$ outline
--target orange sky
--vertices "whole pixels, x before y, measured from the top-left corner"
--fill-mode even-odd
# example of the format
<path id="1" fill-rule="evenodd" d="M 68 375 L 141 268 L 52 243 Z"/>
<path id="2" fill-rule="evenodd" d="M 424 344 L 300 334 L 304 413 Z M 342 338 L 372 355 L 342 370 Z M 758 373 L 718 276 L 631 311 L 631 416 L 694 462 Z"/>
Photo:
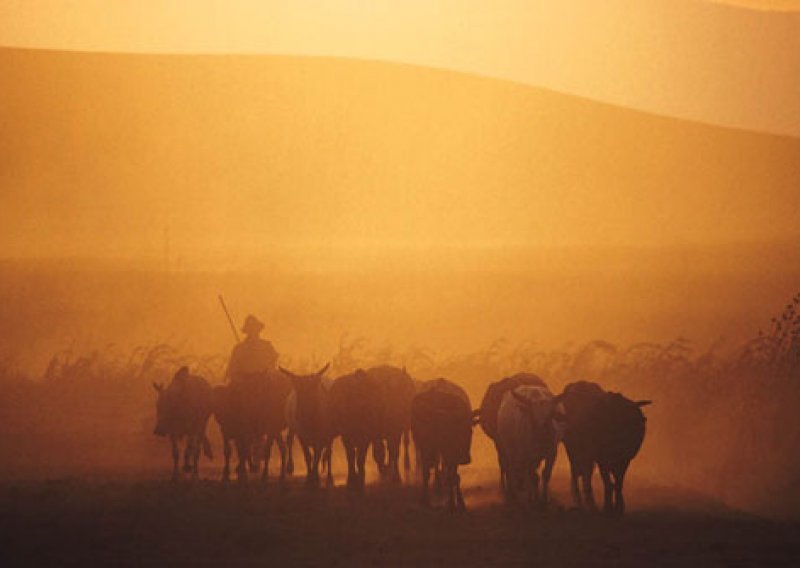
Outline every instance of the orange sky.
<path id="1" fill-rule="evenodd" d="M 0 45 L 82 50 L 183 52 L 262 53 L 324 55 L 387 60 L 442 67 L 510 79 L 660 114 L 749 129 L 800 136 L 800 81 L 795 80 L 800 59 L 800 0 L 735 0 L 730 3 L 758 10 L 746 9 L 697 0 L 562 0 L 549 2 L 525 0 L 392 0 L 381 2 L 358 2 L 335 0 L 279 2 L 274 0 L 226 2 L 207 0 L 113 2 L 90 0 L 79 2 L 28 0 L 0 2 Z"/>

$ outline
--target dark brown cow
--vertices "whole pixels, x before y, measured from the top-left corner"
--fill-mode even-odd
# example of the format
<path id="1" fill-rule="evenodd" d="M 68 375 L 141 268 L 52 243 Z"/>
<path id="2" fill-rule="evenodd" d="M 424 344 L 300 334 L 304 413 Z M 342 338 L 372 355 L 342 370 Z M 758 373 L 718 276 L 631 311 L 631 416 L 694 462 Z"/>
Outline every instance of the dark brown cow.
<path id="1" fill-rule="evenodd" d="M 353 373 L 337 378 L 331 387 L 330 396 L 331 415 L 335 432 L 340 435 L 345 448 L 348 465 L 347 487 L 356 489 L 363 488 L 365 483 L 365 463 L 370 444 L 381 443 L 382 421 L 384 415 L 383 400 L 378 382 L 363 370 L 359 369 Z"/>
<path id="2" fill-rule="evenodd" d="M 223 481 L 229 480 L 230 474 L 231 440 L 235 443 L 239 460 L 237 475 L 243 482 L 247 476 L 247 464 L 251 464 L 251 471 L 257 472 L 263 456 L 264 462 L 262 480 L 266 481 L 269 474 L 269 464 L 273 442 L 277 445 L 280 453 L 280 479 L 284 480 L 286 471 L 286 447 L 282 433 L 286 426 L 285 404 L 292 387 L 290 379 L 282 373 L 275 371 L 245 377 L 231 385 L 215 387 L 214 392 L 214 413 L 221 430 L 224 445 L 225 461 L 223 472 Z"/>
<path id="3" fill-rule="evenodd" d="M 605 392 L 597 383 L 581 381 L 567 385 L 563 393 L 554 399 L 562 404 L 566 421 L 564 440 L 570 462 L 573 496 L 576 506 L 581 507 L 581 494 L 577 483 L 582 480 L 583 494 L 587 507 L 594 510 L 595 506 L 591 483 L 594 466 L 597 463 L 604 485 L 604 510 L 608 513 L 622 514 L 624 510 L 623 485 L 625 475 L 632 459 L 637 455 L 644 438 L 646 420 L 641 409 L 652 401 L 633 401 L 618 393 Z"/>
<path id="4" fill-rule="evenodd" d="M 411 422 L 414 441 L 421 461 L 422 483 L 421 499 L 424 506 L 429 504 L 429 485 L 431 470 L 441 463 L 443 470 L 443 479 L 448 495 L 448 510 L 464 509 L 464 503 L 457 466 L 470 463 L 471 459 L 470 451 L 473 421 L 473 414 L 467 393 L 459 386 L 445 379 L 441 378 L 426 382 L 412 400 Z"/>
<path id="5" fill-rule="evenodd" d="M 584 381 L 578 381 L 567 385 L 562 394 L 556 397 L 556 402 L 562 403 L 567 421 L 565 425 L 563 441 L 569 458 L 571 474 L 571 488 L 575 506 L 579 508 L 583 507 L 582 496 L 587 508 L 596 509 L 592 486 L 592 478 L 595 462 L 592 434 L 594 426 L 592 411 L 592 407 L 601 402 L 606 393 L 598 383 Z"/>
<path id="6" fill-rule="evenodd" d="M 479 422 L 482 428 L 489 438 L 494 442 L 497 453 L 500 473 L 500 486 L 504 491 L 508 480 L 507 461 L 497 440 L 497 416 L 504 395 L 519 386 L 524 385 L 538 386 L 548 388 L 541 378 L 534 374 L 528 373 L 519 373 L 490 384 L 483 398 L 478 412 Z"/>
<path id="7" fill-rule="evenodd" d="M 409 442 L 410 437 L 411 405 L 416 391 L 414 381 L 405 370 L 386 365 L 367 369 L 367 375 L 376 383 L 380 394 L 382 411 L 380 425 L 380 431 L 381 439 L 375 441 L 373 448 L 376 462 L 382 475 L 395 482 L 400 482 L 400 473 L 399 464 L 401 439 L 404 447 L 404 467 L 407 477 L 410 470 Z"/>
<path id="8" fill-rule="evenodd" d="M 326 364 L 322 369 L 311 375 L 297 375 L 281 367 L 281 371 L 291 378 L 293 391 L 287 399 L 285 410 L 290 432 L 298 438 L 302 447 L 307 469 L 306 484 L 317 487 L 319 480 L 319 465 L 325 451 L 329 457 L 334 433 L 330 412 L 329 395 L 329 383 L 323 376 L 330 365 Z M 329 486 L 334 483 L 329 463 L 327 482 Z"/>
<path id="9" fill-rule="evenodd" d="M 183 471 L 192 474 L 192 479 L 197 478 L 199 458 L 201 447 L 207 457 L 212 458 L 210 445 L 206 436 L 206 426 L 212 410 L 212 389 L 205 379 L 190 374 L 187 367 L 181 367 L 166 388 L 160 384 L 153 384 L 158 394 L 156 406 L 157 418 L 154 434 L 160 436 L 169 436 L 172 445 L 173 468 L 172 479 L 177 480 L 180 476 L 180 451 L 179 444 L 182 439 L 186 440 Z"/>

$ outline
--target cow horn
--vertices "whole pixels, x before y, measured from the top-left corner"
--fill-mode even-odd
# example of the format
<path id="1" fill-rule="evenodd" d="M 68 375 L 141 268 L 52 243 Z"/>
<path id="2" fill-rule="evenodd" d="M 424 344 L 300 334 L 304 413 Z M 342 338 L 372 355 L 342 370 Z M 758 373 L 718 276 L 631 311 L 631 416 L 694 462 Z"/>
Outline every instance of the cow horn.
<path id="1" fill-rule="evenodd" d="M 318 371 L 315 374 L 320 376 L 324 374 L 328 369 L 330 366 L 330 362 L 328 362 Z"/>
<path id="2" fill-rule="evenodd" d="M 652 404 L 652 400 L 639 400 L 641 401 L 636 401 L 635 404 L 639 407 L 643 407 Z"/>
<path id="3" fill-rule="evenodd" d="M 292 378 L 297 378 L 298 376 L 286 369 L 281 366 L 279 366 L 279 370 L 283 373 Z"/>
<path id="4" fill-rule="evenodd" d="M 161 392 L 163 391 L 163 385 L 155 382 L 153 382 L 153 386 L 156 391 L 160 393 Z"/>

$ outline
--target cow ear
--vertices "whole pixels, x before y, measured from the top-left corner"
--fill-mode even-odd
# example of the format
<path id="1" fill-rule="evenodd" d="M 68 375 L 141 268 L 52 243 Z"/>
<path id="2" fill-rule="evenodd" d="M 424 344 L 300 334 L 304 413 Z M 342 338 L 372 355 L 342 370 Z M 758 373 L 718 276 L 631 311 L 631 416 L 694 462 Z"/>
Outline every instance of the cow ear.
<path id="1" fill-rule="evenodd" d="M 652 404 L 652 401 L 650 400 L 639 400 L 641 401 L 636 401 L 635 404 L 639 407 L 643 407 Z"/>

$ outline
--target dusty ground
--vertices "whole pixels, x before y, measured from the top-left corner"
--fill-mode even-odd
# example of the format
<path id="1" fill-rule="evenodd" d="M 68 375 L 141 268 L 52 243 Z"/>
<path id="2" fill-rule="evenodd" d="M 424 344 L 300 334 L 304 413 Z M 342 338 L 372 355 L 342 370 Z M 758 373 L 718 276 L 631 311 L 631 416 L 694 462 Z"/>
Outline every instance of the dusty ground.
<path id="1" fill-rule="evenodd" d="M 144 477 L 99 479 L 79 478 L 32 482 L 4 482 L 0 489 L 0 566 L 92 565 L 99 566 L 124 565 L 404 565 L 667 566 L 800 566 L 799 523 L 773 521 L 734 511 L 701 496 L 685 491 L 632 484 L 628 493 L 630 511 L 623 520 L 569 511 L 564 480 L 555 480 L 554 505 L 548 513 L 534 513 L 504 506 L 491 479 L 480 483 L 466 475 L 468 512 L 451 515 L 439 506 L 423 510 L 418 504 L 416 487 L 369 485 L 363 495 L 353 495 L 343 488 L 308 490 L 299 481 L 226 487 L 213 480 L 176 484 Z"/>

